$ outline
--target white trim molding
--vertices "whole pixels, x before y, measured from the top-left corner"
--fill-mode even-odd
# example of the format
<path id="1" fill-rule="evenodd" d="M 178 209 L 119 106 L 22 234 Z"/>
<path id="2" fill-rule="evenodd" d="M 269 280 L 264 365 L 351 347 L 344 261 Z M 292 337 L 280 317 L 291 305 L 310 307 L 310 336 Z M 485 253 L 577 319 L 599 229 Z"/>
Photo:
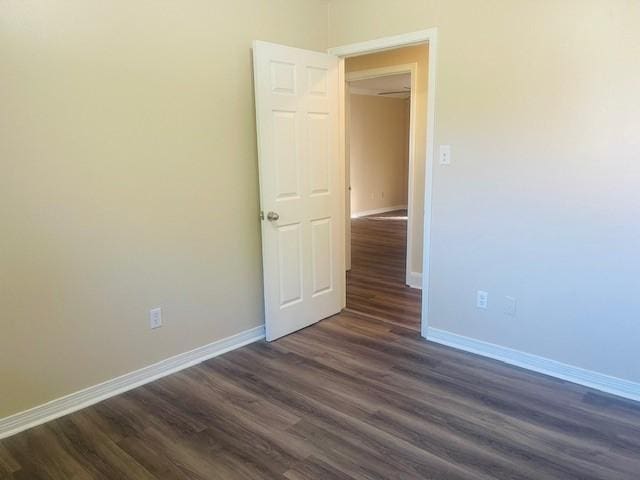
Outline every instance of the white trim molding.
<path id="1" fill-rule="evenodd" d="M 407 280 L 406 283 L 409 287 L 418 289 L 422 289 L 422 273 L 418 272 L 408 272 L 407 277 L 406 275 Z"/>
<path id="2" fill-rule="evenodd" d="M 384 207 L 381 208 L 351 213 L 351 218 L 358 218 L 366 216 L 379 214 L 399 210 L 403 210 L 407 209 L 407 205 L 398 205 L 394 206 Z"/>
<path id="3" fill-rule="evenodd" d="M 422 282 L 423 298 L 422 296 L 421 335 L 426 338 L 428 328 L 429 310 L 428 294 L 429 288 L 430 257 L 432 212 L 433 170 L 435 151 L 434 147 L 436 116 L 436 88 L 438 48 L 438 28 L 433 28 L 361 42 L 328 48 L 328 53 L 341 58 L 341 68 L 344 68 L 344 58 L 372 53 L 396 48 L 425 43 L 429 44 L 428 67 L 427 103 L 426 139 L 427 147 L 425 167 L 424 220 Z M 346 135 L 341 135 L 341 149 L 348 151 Z M 348 153 L 345 153 L 345 162 L 348 166 Z M 349 214 L 345 214 L 345 218 L 349 218 Z"/>
<path id="4" fill-rule="evenodd" d="M 405 64 L 399 64 L 355 71 L 350 72 L 346 74 L 346 82 L 352 82 L 395 75 L 402 74 L 409 74 L 414 78 L 417 74 L 417 62 Z M 412 92 L 418 86 L 411 82 Z"/>
<path id="5" fill-rule="evenodd" d="M 0 419 L 0 439 L 5 438 L 87 407 L 109 398 L 197 364 L 227 352 L 264 339 L 265 335 L 264 326 L 259 326 L 195 349 L 166 359 L 154 364 L 87 388 L 19 413 Z"/>
<path id="6" fill-rule="evenodd" d="M 350 85 L 349 91 L 350 95 L 371 96 L 381 98 L 379 97 L 401 99 L 409 100 L 411 97 L 411 93 L 408 89 L 406 92 L 389 92 L 383 89 L 377 89 L 357 88 Z"/>
<path id="7" fill-rule="evenodd" d="M 435 36 L 435 28 L 423 30 L 392 36 L 330 48 L 328 49 L 328 53 L 340 57 L 346 57 L 364 54 L 362 53 L 381 51 L 428 42 L 432 40 Z"/>
<path id="8" fill-rule="evenodd" d="M 630 381 L 566 364 L 557 361 L 479 340 L 442 330 L 429 327 L 426 336 L 427 340 L 500 361 L 507 364 L 516 366 L 612 394 L 640 402 L 640 383 Z"/>
<path id="9" fill-rule="evenodd" d="M 422 298 L 421 332 L 422 336 L 426 336 L 429 320 L 429 293 L 431 248 L 432 217 L 433 175 L 435 160 L 435 147 L 436 103 L 438 43 L 438 32 L 435 27 L 425 32 L 429 38 L 429 49 L 428 70 L 429 74 L 427 96 L 427 130 L 426 134 L 427 154 L 425 166 L 424 220 L 423 237 L 423 260 L 422 273 L 423 277 L 422 288 L 423 293 Z"/>

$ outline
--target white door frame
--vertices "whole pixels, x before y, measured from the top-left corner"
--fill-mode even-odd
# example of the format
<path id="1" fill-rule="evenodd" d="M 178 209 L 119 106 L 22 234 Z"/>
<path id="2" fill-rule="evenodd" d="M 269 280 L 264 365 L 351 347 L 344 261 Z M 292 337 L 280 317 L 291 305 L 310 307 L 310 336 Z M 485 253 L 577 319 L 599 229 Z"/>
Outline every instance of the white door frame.
<path id="1" fill-rule="evenodd" d="M 428 64 L 426 153 L 425 172 L 424 223 L 422 288 L 422 306 L 421 335 L 426 338 L 427 333 L 429 306 L 429 282 L 432 206 L 432 202 L 434 155 L 436 79 L 437 51 L 437 27 L 424 30 L 330 48 L 327 53 L 340 57 L 340 90 L 338 94 L 342 97 L 340 114 L 341 118 L 340 122 L 344 134 L 345 119 L 345 103 L 344 58 L 424 43 L 428 43 L 429 47 Z M 345 142 L 345 135 L 340 134 L 340 152 L 344 159 L 346 147 Z"/>
<path id="2" fill-rule="evenodd" d="M 346 81 L 348 82 L 393 75 L 410 73 L 411 80 L 409 132 L 409 143 L 407 212 L 407 218 L 406 269 L 405 283 L 414 288 L 421 288 L 421 283 L 415 280 L 416 274 L 412 273 L 413 239 L 414 227 L 417 221 L 414 210 L 413 200 L 415 174 L 414 169 L 415 159 L 415 131 L 417 79 L 417 63 L 408 63 L 351 72 L 346 74 Z M 345 171 L 349 171 L 350 162 L 349 137 L 349 120 L 347 117 L 345 135 Z M 349 85 L 345 94 L 346 113 L 350 112 L 350 97 L 348 93 Z M 346 202 L 348 206 L 346 213 L 349 222 L 351 215 L 350 202 Z M 347 268 L 350 268 L 350 249 L 347 247 Z M 350 243 L 350 235 L 347 235 L 346 242 Z M 351 185 L 349 176 L 347 186 Z"/>

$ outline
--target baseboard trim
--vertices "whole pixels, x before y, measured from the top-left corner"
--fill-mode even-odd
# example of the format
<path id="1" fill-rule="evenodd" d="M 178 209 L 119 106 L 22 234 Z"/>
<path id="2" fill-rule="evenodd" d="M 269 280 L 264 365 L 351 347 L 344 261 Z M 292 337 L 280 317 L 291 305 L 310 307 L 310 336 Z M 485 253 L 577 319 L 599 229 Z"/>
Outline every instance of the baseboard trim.
<path id="1" fill-rule="evenodd" d="M 398 205 L 394 206 L 386 207 L 376 209 L 357 212 L 351 212 L 351 218 L 357 218 L 365 216 L 378 214 L 385 213 L 397 210 L 403 210 L 408 208 L 407 205 Z"/>
<path id="2" fill-rule="evenodd" d="M 265 335 L 264 326 L 259 326 L 195 349 L 166 359 L 154 364 L 87 388 L 19 413 L 0 419 L 0 439 L 8 437 L 28 429 L 74 412 L 114 396 L 202 362 L 227 352 L 263 339 Z"/>
<path id="3" fill-rule="evenodd" d="M 407 284 L 409 287 L 418 289 L 422 289 L 422 273 L 414 272 L 409 272 L 406 279 Z"/>
<path id="4" fill-rule="evenodd" d="M 562 363 L 557 361 L 471 338 L 434 328 L 428 327 L 426 336 L 427 340 L 500 361 L 509 364 L 544 374 L 618 396 L 640 402 L 640 384 L 626 380 Z"/>

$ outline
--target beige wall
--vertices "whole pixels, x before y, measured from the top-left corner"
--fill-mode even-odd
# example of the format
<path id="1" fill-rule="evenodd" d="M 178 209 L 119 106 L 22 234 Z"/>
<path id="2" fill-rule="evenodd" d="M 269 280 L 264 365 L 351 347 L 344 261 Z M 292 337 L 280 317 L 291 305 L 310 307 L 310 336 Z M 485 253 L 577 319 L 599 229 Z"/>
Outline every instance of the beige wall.
<path id="1" fill-rule="evenodd" d="M 410 100 L 399 98 L 354 94 L 350 96 L 350 118 L 349 135 L 350 157 L 351 211 L 354 214 L 372 210 L 407 205 L 408 143 L 409 119 L 407 106 Z"/>
<path id="2" fill-rule="evenodd" d="M 417 88 L 415 92 L 416 112 L 413 205 L 412 219 L 410 220 L 414 226 L 412 244 L 411 272 L 422 273 L 422 260 L 423 231 L 422 220 L 424 216 L 424 196 L 425 174 L 426 144 L 427 87 L 428 75 L 428 45 L 418 45 L 349 58 L 345 62 L 345 69 L 347 73 L 384 67 L 414 63 L 417 63 Z"/>
<path id="3" fill-rule="evenodd" d="M 640 2 L 620 0 L 559 0 L 554 2 L 491 0 L 334 0 L 330 6 L 330 46 L 334 46 L 433 27 L 439 28 L 435 143 L 452 145 L 452 165 L 433 169 L 433 216 L 429 302 L 431 326 L 633 381 L 640 381 L 638 342 L 640 338 L 640 160 Z M 518 298 L 516 318 L 501 313 L 506 295 Z M 489 291 L 489 310 L 475 309 L 475 290 Z"/>
<path id="4" fill-rule="evenodd" d="M 263 0 L 160 2 L 147 0 L 46 2 L 25 0 L 0 2 L 0 355 L 0 418 L 263 323 L 255 128 L 250 45 L 254 38 L 318 50 L 326 49 L 326 4 L 318 0 Z M 165 327 L 149 331 L 148 308 L 163 306 Z"/>
<path id="5" fill-rule="evenodd" d="M 326 48 L 326 4 L 312 0 L 263 0 L 163 2 L 135 0 L 126 2 L 41 2 L 28 0 L 0 2 L 0 404 L 1 417 L 262 323 L 262 312 L 256 154 L 249 43 L 256 38 L 318 50 Z M 334 0 L 330 6 L 330 46 L 438 26 L 440 34 L 436 142 L 453 145 L 453 165 L 434 170 L 431 288 L 429 292 L 432 326 L 639 382 L 640 292 L 640 195 L 640 89 L 640 4 L 632 0 L 562 0 L 551 2 L 492 0 Z M 166 326 L 153 332 L 148 330 L 147 309 L 163 305 Z M 472 307 L 476 288 L 490 291 L 489 310 L 481 312 Z M 519 298 L 516 318 L 500 314 L 503 295 Z"/>

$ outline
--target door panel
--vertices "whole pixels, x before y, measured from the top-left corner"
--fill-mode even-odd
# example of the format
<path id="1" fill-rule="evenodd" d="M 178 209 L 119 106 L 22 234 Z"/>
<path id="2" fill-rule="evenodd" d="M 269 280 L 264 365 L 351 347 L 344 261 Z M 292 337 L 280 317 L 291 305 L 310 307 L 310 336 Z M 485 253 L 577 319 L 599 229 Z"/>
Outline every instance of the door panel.
<path id="1" fill-rule="evenodd" d="M 313 296 L 325 294 L 331 292 L 333 288 L 332 275 L 332 265 L 322 260 L 326 258 L 331 258 L 332 254 L 331 235 L 331 218 L 312 220 L 312 247 L 313 269 Z"/>
<path id="2" fill-rule="evenodd" d="M 294 224 L 277 227 L 278 235 L 278 256 L 279 260 L 278 265 L 279 269 L 280 291 L 280 306 L 285 307 L 302 300 L 303 283 L 302 278 L 302 237 L 301 226 L 298 222 Z"/>
<path id="3" fill-rule="evenodd" d="M 254 42 L 254 71 L 258 141 L 261 208 L 265 216 L 262 222 L 263 265 L 267 340 L 272 340 L 314 323 L 340 311 L 344 293 L 344 201 L 340 185 L 344 183 L 338 153 L 338 58 L 324 54 L 262 42 Z M 276 214 L 268 218 L 269 211 Z"/>
<path id="4" fill-rule="evenodd" d="M 329 173 L 330 169 L 329 162 L 331 161 L 329 149 L 329 124 L 330 120 L 329 115 L 322 113 L 311 113 L 308 115 L 309 133 L 309 158 L 311 191 L 311 195 L 316 195 L 329 194 L 330 182 Z"/>
<path id="5" fill-rule="evenodd" d="M 299 156 L 297 151 L 296 118 L 296 112 L 280 111 L 273 111 L 273 157 L 275 160 L 275 175 L 277 200 L 295 198 L 299 198 L 301 193 L 299 167 Z"/>

